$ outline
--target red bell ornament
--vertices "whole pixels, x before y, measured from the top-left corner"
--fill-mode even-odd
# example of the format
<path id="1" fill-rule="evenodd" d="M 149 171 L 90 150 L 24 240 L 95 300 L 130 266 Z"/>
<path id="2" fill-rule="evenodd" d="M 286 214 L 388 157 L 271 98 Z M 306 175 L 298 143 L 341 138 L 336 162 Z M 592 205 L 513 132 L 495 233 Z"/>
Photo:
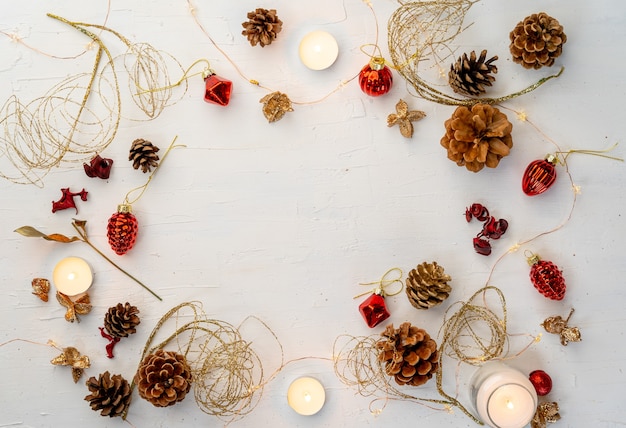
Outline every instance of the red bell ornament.
<path id="1" fill-rule="evenodd" d="M 209 70 L 203 74 L 203 76 L 205 83 L 205 91 L 204 100 L 209 103 L 225 106 L 229 103 L 232 90 L 232 82 L 217 75 L 211 70 Z"/>
<path id="2" fill-rule="evenodd" d="M 375 57 L 360 71 L 359 78 L 359 84 L 363 92 L 368 95 L 376 97 L 388 93 L 392 87 L 393 77 L 391 70 L 385 64 L 384 58 L 380 57 Z"/>
<path id="3" fill-rule="evenodd" d="M 130 204 L 119 204 L 116 212 L 108 219 L 107 233 L 108 241 L 110 246 L 117 255 L 125 255 L 134 245 L 137 237 L 138 229 L 138 221 L 132 212 L 132 208 Z"/>
<path id="4" fill-rule="evenodd" d="M 378 288 L 363 302 L 359 306 L 359 310 L 365 321 L 371 329 L 391 316 L 387 308 L 384 298 L 384 292 L 382 289 Z"/>
<path id="5" fill-rule="evenodd" d="M 555 166 L 558 162 L 557 155 L 549 154 L 542 160 L 535 160 L 529 164 L 524 173 L 522 180 L 522 189 L 527 196 L 534 196 L 543 193 L 555 182 L 557 175 Z"/>
<path id="6" fill-rule="evenodd" d="M 528 263 L 531 267 L 530 274 L 531 281 L 536 289 L 547 298 L 554 300 L 562 300 L 565 294 L 566 286 L 562 273 L 556 265 L 550 261 L 543 260 L 536 254 L 531 253 L 527 258 Z"/>

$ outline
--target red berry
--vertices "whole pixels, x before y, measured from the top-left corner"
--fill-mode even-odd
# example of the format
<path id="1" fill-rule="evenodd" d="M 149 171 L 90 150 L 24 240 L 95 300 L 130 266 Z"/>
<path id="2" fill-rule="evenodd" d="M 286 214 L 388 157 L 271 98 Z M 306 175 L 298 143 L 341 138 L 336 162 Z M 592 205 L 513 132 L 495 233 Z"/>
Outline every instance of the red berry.
<path id="1" fill-rule="evenodd" d="M 551 378 L 545 371 L 541 370 L 535 370 L 529 374 L 529 379 L 535 388 L 537 395 L 541 396 L 545 396 L 551 391 L 552 387 L 552 382 Z"/>

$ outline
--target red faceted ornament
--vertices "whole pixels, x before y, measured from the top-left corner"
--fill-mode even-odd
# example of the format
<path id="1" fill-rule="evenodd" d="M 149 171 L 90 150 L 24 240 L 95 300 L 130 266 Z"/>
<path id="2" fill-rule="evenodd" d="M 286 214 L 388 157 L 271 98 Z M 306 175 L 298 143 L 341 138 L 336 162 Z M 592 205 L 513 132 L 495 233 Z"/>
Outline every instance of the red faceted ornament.
<path id="1" fill-rule="evenodd" d="M 550 376 L 546 372 L 542 370 L 536 370 L 531 372 L 529 376 L 529 380 L 533 385 L 536 391 L 538 396 L 545 396 L 551 391 L 552 387 L 552 380 Z"/>
<path id="2" fill-rule="evenodd" d="M 371 96 L 378 96 L 383 95 L 390 91 L 393 81 L 393 76 L 390 68 L 385 65 L 384 58 L 380 57 L 376 57 L 371 60 L 369 64 L 362 68 L 359 75 L 359 85 L 364 93 Z"/>
<path id="3" fill-rule="evenodd" d="M 378 289 L 374 291 L 375 292 L 363 302 L 359 305 L 359 310 L 368 326 L 372 328 L 391 316 L 386 306 L 382 290 Z"/>
<path id="4" fill-rule="evenodd" d="M 555 182 L 557 175 L 555 166 L 558 162 L 558 159 L 556 155 L 549 154 L 542 160 L 535 160 L 529 164 L 524 173 L 522 180 L 522 189 L 527 196 L 534 196 L 543 193 Z"/>
<path id="5" fill-rule="evenodd" d="M 562 300 L 565 294 L 566 286 L 562 273 L 555 264 L 549 261 L 541 260 L 539 256 L 535 254 L 530 254 L 532 255 L 526 259 L 531 267 L 530 274 L 530 278 L 535 288 L 546 297 L 553 300 Z"/>
<path id="6" fill-rule="evenodd" d="M 209 103 L 225 106 L 229 103 L 232 90 L 232 83 L 231 81 L 218 76 L 210 70 L 204 77 L 205 83 L 205 91 L 204 100 Z"/>
<path id="7" fill-rule="evenodd" d="M 138 231 L 138 223 L 136 218 L 132 213 L 132 207 L 128 204 L 120 204 L 118 208 L 117 212 L 112 215 L 108 221 L 107 232 L 108 241 L 110 246 L 117 255 L 124 255 L 134 246 Z"/>

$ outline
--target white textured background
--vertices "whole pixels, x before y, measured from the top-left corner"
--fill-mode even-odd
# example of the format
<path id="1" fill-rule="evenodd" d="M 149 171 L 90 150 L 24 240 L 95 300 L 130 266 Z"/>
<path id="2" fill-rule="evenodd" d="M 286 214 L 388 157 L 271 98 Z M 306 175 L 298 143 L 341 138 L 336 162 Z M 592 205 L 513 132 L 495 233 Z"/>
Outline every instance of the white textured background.
<path id="1" fill-rule="evenodd" d="M 398 73 L 391 93 L 376 99 L 362 94 L 355 80 L 321 104 L 298 106 L 280 122 L 268 125 L 257 102 L 266 92 L 243 81 L 194 25 L 185 0 L 112 1 L 107 25 L 135 42 L 146 42 L 175 56 L 185 67 L 198 58 L 208 58 L 218 74 L 234 81 L 234 93 L 227 109 L 203 102 L 203 80 L 194 78 L 180 101 L 153 121 L 137 121 L 124 85 L 123 119 L 117 137 L 103 154 L 115 160 L 110 180 L 89 179 L 78 164 L 53 169 L 42 188 L 2 180 L 0 278 L 4 296 L 0 304 L 0 342 L 18 338 L 44 343 L 50 339 L 62 346 L 74 346 L 92 358 L 87 377 L 109 370 L 131 379 L 149 331 L 165 311 L 183 301 L 200 300 L 210 317 L 237 324 L 250 314 L 266 321 L 282 342 L 287 360 L 305 356 L 332 357 L 332 342 L 341 334 L 366 335 L 384 328 L 368 329 L 357 310 L 358 283 L 375 280 L 393 266 L 407 271 L 423 261 L 438 261 L 452 277 L 453 293 L 446 304 L 426 312 L 416 312 L 403 295 L 387 298 L 394 325 L 409 320 L 436 336 L 449 303 L 469 298 L 486 280 L 496 258 L 517 242 L 554 228 L 568 217 L 573 192 L 561 166 L 556 184 L 547 194 L 529 199 L 519 187 L 525 165 L 555 150 L 545 138 L 507 112 L 514 125 L 514 150 L 496 169 L 472 174 L 450 162 L 439 142 L 453 109 L 414 98 Z M 510 332 L 539 335 L 544 318 L 577 309 L 571 323 L 581 328 L 584 341 L 564 347 L 550 334 L 511 364 L 526 372 L 542 368 L 552 375 L 554 388 L 548 399 L 560 403 L 562 419 L 556 427 L 626 427 L 624 356 L 624 216 L 624 164 L 590 156 L 572 155 L 569 164 L 575 183 L 582 188 L 572 218 L 563 228 L 526 246 L 562 268 L 569 289 L 563 302 L 547 301 L 532 288 L 523 251 L 507 255 L 496 267 L 492 283 L 507 295 Z M 530 120 L 565 149 L 603 149 L 624 138 L 626 85 L 623 78 L 626 5 L 620 1 L 481 1 L 471 9 L 467 20 L 475 23 L 453 45 L 461 52 L 484 49 L 500 56 L 494 96 L 516 91 L 557 70 L 528 71 L 510 61 L 508 33 L 524 16 L 544 10 L 563 24 L 569 40 L 556 66 L 565 66 L 565 73 L 532 93 L 506 103 L 507 107 L 526 111 Z M 358 47 L 374 40 L 374 24 L 368 8 L 359 0 L 302 2 L 198 1 L 197 15 L 219 44 L 250 77 L 299 101 L 319 98 L 356 73 L 368 60 Z M 377 418 L 368 412 L 369 401 L 338 382 L 331 363 L 308 361 L 288 365 L 266 388 L 261 402 L 251 415 L 232 426 L 249 427 L 386 426 L 469 427 L 475 424 L 455 409 L 452 415 L 409 403 L 391 402 Z M 99 417 L 82 398 L 88 393 L 83 382 L 72 383 L 69 369 L 48 364 L 57 351 L 21 341 L 0 347 L 0 427 L 124 426 L 122 420 Z M 3 1 L 0 28 L 41 51 L 59 56 L 78 54 L 89 41 L 81 34 L 45 16 L 48 11 L 76 21 L 103 23 L 108 3 L 74 1 Z M 4 37 L 0 38 L 0 99 L 15 95 L 26 104 L 69 75 L 91 71 L 94 50 L 74 60 L 50 59 Z M 132 169 L 126 158 L 131 141 L 145 137 L 164 150 L 176 134 L 184 148 L 174 150 L 134 209 L 141 226 L 136 248 L 122 258 L 114 255 L 107 247 L 105 224 L 128 190 L 143 183 L 146 176 Z M 32 277 L 50 277 L 56 262 L 70 254 L 86 258 L 97 274 L 91 293 L 94 310 L 78 324 L 68 324 L 53 297 L 46 305 L 30 294 Z M 65 187 L 89 190 L 89 202 L 79 202 L 79 218 L 87 220 L 92 241 L 165 298 L 160 303 L 106 263 L 83 243 L 64 245 L 20 237 L 12 230 L 27 223 L 47 233 L 71 233 L 72 209 L 51 214 L 51 203 Z M 135 395 L 128 420 L 138 427 L 220 426 L 222 422 L 201 412 L 191 397 L 172 408 L 156 409 Z M 97 329 L 107 308 L 125 300 L 141 308 L 139 332 L 119 343 L 113 361 L 104 357 L 104 344 Z M 464 209 L 473 202 L 483 202 L 496 217 L 509 219 L 510 227 L 489 258 L 475 254 L 470 241 L 481 225 L 464 221 Z M 317 28 L 334 33 L 340 45 L 340 58 L 330 69 L 316 73 L 305 68 L 297 58 L 297 46 L 302 35 Z M 327 405 L 313 417 L 298 416 L 288 407 L 285 397 L 288 384 L 301 375 L 317 376 L 327 388 Z M 252 48 L 239 32 L 246 13 L 256 7 L 276 8 L 285 28 L 274 45 Z M 405 139 L 385 122 L 400 97 L 429 116 L 415 125 L 414 139 Z M 381 46 L 386 57 L 386 21 L 398 4 L 390 0 L 376 0 L 372 3 L 380 22 Z M 250 338 L 271 372 L 280 361 L 271 341 Z M 466 385 L 472 370 L 463 368 L 459 381 L 459 398 L 468 406 Z M 417 396 L 438 398 L 434 381 L 414 392 Z M 103 36 L 114 56 L 124 52 L 120 42 Z M 444 386 L 453 393 L 456 381 L 449 373 Z M 515 339 L 510 352 L 518 352 L 525 340 Z M 622 145 L 614 153 L 624 157 Z"/>

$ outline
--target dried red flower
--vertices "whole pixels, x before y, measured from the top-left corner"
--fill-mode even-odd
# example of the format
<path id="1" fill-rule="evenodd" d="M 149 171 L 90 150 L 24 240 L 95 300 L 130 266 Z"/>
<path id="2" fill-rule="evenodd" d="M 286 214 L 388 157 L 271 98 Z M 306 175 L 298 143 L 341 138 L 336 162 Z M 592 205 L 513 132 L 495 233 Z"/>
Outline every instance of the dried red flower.
<path id="1" fill-rule="evenodd" d="M 111 167 L 112 169 L 113 160 L 108 158 L 103 158 L 99 155 L 96 155 L 90 162 L 90 164 L 85 163 L 83 164 L 85 172 L 88 177 L 97 177 L 103 179 L 108 179 L 110 175 Z"/>
<path id="2" fill-rule="evenodd" d="M 80 196 L 81 201 L 87 201 L 88 192 L 83 188 L 80 192 L 76 193 L 71 192 L 69 188 L 61 188 L 62 196 L 58 201 L 52 201 L 52 213 L 69 208 L 74 208 L 78 214 L 78 210 L 74 200 L 74 196 Z"/>

